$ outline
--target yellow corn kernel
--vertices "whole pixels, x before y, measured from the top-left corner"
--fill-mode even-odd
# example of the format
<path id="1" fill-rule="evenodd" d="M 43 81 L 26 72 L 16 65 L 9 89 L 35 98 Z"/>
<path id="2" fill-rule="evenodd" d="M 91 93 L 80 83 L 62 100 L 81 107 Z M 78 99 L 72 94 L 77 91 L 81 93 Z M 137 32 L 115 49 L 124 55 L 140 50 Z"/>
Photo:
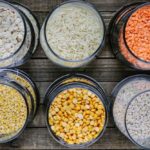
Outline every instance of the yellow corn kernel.
<path id="1" fill-rule="evenodd" d="M 87 142 L 95 138 L 102 130 L 104 125 L 105 119 L 105 110 L 103 105 L 98 97 L 93 93 L 86 89 L 78 88 L 74 88 L 72 89 L 67 90 L 64 92 L 59 94 L 56 98 L 60 97 L 59 98 L 59 107 L 57 110 L 57 103 L 54 103 L 55 105 L 52 104 L 50 108 L 51 111 L 55 111 L 55 113 L 54 117 L 51 115 L 49 115 L 49 122 L 51 126 L 52 122 L 55 130 L 54 132 L 69 144 L 78 144 Z M 70 98 L 66 100 L 65 99 L 66 97 Z M 65 92 L 65 96 L 63 95 Z M 62 93 L 62 96 L 58 96 L 61 95 Z M 99 108 L 101 109 L 96 109 Z"/>

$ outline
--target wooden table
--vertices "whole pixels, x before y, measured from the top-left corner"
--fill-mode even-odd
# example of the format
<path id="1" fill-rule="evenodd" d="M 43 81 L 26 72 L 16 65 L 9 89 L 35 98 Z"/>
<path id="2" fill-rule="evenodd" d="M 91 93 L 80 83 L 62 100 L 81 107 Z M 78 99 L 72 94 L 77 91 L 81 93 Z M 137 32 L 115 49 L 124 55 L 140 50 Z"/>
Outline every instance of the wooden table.
<path id="1" fill-rule="evenodd" d="M 23 134 L 15 141 L 9 144 L 0 145 L 0 149 L 31 149 L 63 149 L 64 147 L 55 142 L 49 135 L 45 122 L 44 117 L 45 119 L 42 109 L 43 97 L 47 87 L 58 77 L 65 74 L 72 72 L 78 72 L 85 73 L 91 76 L 101 83 L 104 88 L 109 96 L 116 83 L 122 79 L 130 75 L 141 73 L 132 69 L 130 69 L 124 66 L 116 59 L 112 53 L 110 48 L 108 42 L 106 42 L 106 46 L 103 50 L 102 54 L 96 57 L 94 61 L 84 68 L 74 70 L 64 69 L 57 66 L 47 59 L 41 47 L 39 46 L 36 53 L 28 63 L 20 67 L 22 69 L 31 75 L 36 83 L 39 89 L 41 98 L 40 101 L 40 106 L 37 114 L 32 124 L 30 124 Z M 137 149 L 137 147 L 132 144 L 125 136 L 121 134 L 119 130 L 116 128 L 112 118 L 112 115 L 110 114 L 108 127 L 102 138 L 96 143 L 88 148 L 93 149 Z M 126 4 L 132 2 L 137 2 L 137 0 L 89 0 L 94 4 L 95 4 L 98 9 L 101 13 L 104 19 L 106 26 L 108 27 L 109 22 L 112 17 L 117 9 Z M 61 2 L 61 0 L 17 0 L 15 1 L 26 5 L 32 10 L 37 17 L 41 25 L 42 23 L 48 13 L 52 8 L 52 7 Z"/>

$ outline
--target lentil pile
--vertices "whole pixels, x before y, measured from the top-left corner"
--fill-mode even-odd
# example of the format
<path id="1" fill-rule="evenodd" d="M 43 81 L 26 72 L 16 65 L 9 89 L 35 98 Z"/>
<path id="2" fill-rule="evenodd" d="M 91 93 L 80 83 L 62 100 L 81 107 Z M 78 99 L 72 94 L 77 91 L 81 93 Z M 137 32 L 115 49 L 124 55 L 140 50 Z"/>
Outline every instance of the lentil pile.
<path id="1" fill-rule="evenodd" d="M 150 80 L 146 79 L 148 78 L 140 77 L 134 77 L 134 76 L 127 79 L 120 83 L 121 85 L 115 88 L 113 98 L 114 96 L 115 102 L 114 100 L 113 110 L 113 114 L 114 120 L 117 126 L 120 130 L 121 132 L 127 136 L 128 136 L 126 130 L 124 120 L 127 107 L 132 98 L 136 95 L 146 90 L 149 90 L 150 88 Z M 115 93 L 116 92 L 117 90 L 117 93 Z"/>
<path id="2" fill-rule="evenodd" d="M 129 105 L 129 106 L 126 113 L 126 126 L 129 134 L 132 139 L 138 144 L 144 147 L 150 148 L 150 91 L 146 91 L 146 92 L 141 93 L 133 99 Z"/>
<path id="3" fill-rule="evenodd" d="M 6 136 L 5 135 L 9 136 L 7 135 L 18 133 L 23 127 L 26 121 L 27 115 L 27 107 L 24 99 L 22 95 L 15 89 L 9 86 L 0 84 L 0 139 Z"/>
<path id="4" fill-rule="evenodd" d="M 141 70 L 150 70 L 150 41 L 150 26 L 149 22 L 150 18 L 150 4 L 145 2 L 142 2 L 138 4 L 136 3 L 130 4 L 125 6 L 120 9 L 113 18 L 110 23 L 109 34 L 109 39 L 111 47 L 114 53 L 121 62 L 130 67 Z"/>
<path id="5" fill-rule="evenodd" d="M 131 51 L 139 58 L 145 61 L 150 61 L 150 22 L 150 5 L 148 5 L 140 8 L 133 13 L 130 17 L 127 23 L 125 30 L 125 38 L 128 46 Z"/>
<path id="6" fill-rule="evenodd" d="M 81 144 L 92 141 L 93 139 L 97 138 L 100 133 L 101 133 L 103 129 L 105 124 L 106 114 L 104 106 L 100 99 L 97 95 L 86 89 L 80 88 L 73 88 L 65 90 L 57 95 L 50 106 L 48 115 L 49 123 L 51 129 L 54 133 L 55 134 L 64 141 L 69 144 Z"/>
<path id="7" fill-rule="evenodd" d="M 2 59 L 6 58 L 10 56 L 16 52 L 16 51 L 21 45 L 23 41 L 24 37 L 24 33 L 25 31 L 23 21 L 19 13 L 14 9 L 10 7 L 5 4 L 0 2 L 0 36 L 0 59 Z"/>

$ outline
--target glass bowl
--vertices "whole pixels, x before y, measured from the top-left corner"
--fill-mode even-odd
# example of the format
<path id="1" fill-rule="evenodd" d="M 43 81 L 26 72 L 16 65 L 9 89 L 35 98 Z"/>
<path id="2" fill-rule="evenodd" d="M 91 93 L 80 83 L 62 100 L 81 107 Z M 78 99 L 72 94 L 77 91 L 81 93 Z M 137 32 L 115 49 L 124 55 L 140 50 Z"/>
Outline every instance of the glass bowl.
<path id="1" fill-rule="evenodd" d="M 97 54 L 101 52 L 102 48 L 104 47 L 105 39 L 105 33 L 106 31 L 104 22 L 100 14 L 96 8 L 91 4 L 87 2 L 80 0 L 68 0 L 70 1 L 66 1 L 55 7 L 49 14 L 45 20 L 41 29 L 40 34 L 40 41 L 41 45 L 47 56 L 51 61 L 58 65 L 62 67 L 73 68 L 75 68 L 80 67 L 85 65 L 94 59 Z M 66 59 L 61 57 L 57 54 L 53 50 L 48 43 L 46 35 L 46 31 L 47 23 L 54 11 L 58 9 L 60 7 L 66 4 L 71 4 L 78 3 L 84 5 L 87 7 L 91 8 L 99 17 L 100 18 L 103 30 L 103 36 L 101 41 L 100 41 L 98 49 L 91 55 L 88 57 L 82 60 L 72 60 Z"/>
<path id="2" fill-rule="evenodd" d="M 20 93 L 20 94 L 23 98 L 26 106 L 27 112 L 26 118 L 22 127 L 20 130 L 18 130 L 15 132 L 9 134 L 3 135 L 3 133 L 0 137 L 0 143 L 7 143 L 14 140 L 20 136 L 22 134 L 26 127 L 28 123 L 30 117 L 30 113 L 28 104 L 27 99 L 27 95 L 26 90 L 25 92 L 23 88 L 22 90 L 22 87 L 17 84 L 16 84 L 12 82 L 6 78 L 0 78 L 0 84 L 10 87 Z"/>
<path id="3" fill-rule="evenodd" d="M 70 83 L 66 85 L 62 85 L 51 93 L 48 98 L 49 98 L 49 104 L 47 105 L 46 112 L 46 123 L 51 136 L 59 143 L 64 146 L 71 148 L 85 148 L 93 144 L 101 138 L 106 129 L 108 119 L 108 115 L 107 111 L 108 113 L 107 107 L 105 102 L 105 98 L 104 100 L 103 97 L 96 88 L 93 87 L 85 84 L 83 83 Z M 103 105 L 105 109 L 106 114 L 105 117 L 105 122 L 104 126 L 102 130 L 96 138 L 88 142 L 81 144 L 69 144 L 62 139 L 57 136 L 56 135 L 52 130 L 50 124 L 49 126 L 48 118 L 49 108 L 51 105 L 55 97 L 61 92 L 67 89 L 71 89 L 72 88 L 81 88 L 86 89 L 97 95 L 100 99 L 103 104 Z"/>
<path id="4" fill-rule="evenodd" d="M 122 7 L 115 15 L 112 19 L 109 25 L 109 41 L 111 48 L 113 51 L 115 56 L 124 64 L 132 68 L 139 70 L 150 70 L 150 63 L 141 59 L 134 54 L 129 48 L 126 41 L 125 36 L 125 32 L 126 26 L 128 21 L 132 15 L 134 13 L 139 9 L 146 6 L 149 6 L 150 4 L 149 2 L 136 2 L 138 3 L 133 3 Z"/>
<path id="5" fill-rule="evenodd" d="M 4 59 L 0 59 L 0 68 L 11 68 L 19 66 L 27 62 L 34 52 L 37 47 L 38 42 L 38 38 L 39 30 L 37 26 L 38 23 L 37 22 L 35 18 L 32 14 L 26 7 L 12 3 L 4 1 L 0 1 L 1 6 L 2 5 L 5 5 L 11 8 L 20 14 L 22 21 L 24 25 L 24 39 L 21 45 L 18 50 L 9 57 Z M 32 17 L 32 22 L 31 20 Z"/>
<path id="6" fill-rule="evenodd" d="M 44 109 L 46 117 L 46 121 L 47 127 L 51 136 L 59 143 L 64 146 L 71 148 L 85 148 L 93 144 L 101 138 L 106 129 L 107 124 L 108 120 L 108 115 L 109 109 L 108 100 L 103 90 L 99 84 L 92 78 L 88 76 L 80 74 L 76 73 L 78 74 L 70 74 L 61 77 L 54 81 L 48 88 L 45 95 L 44 100 Z M 55 134 L 52 130 L 48 120 L 48 117 L 49 109 L 54 99 L 59 93 L 68 89 L 72 89 L 73 88 L 81 88 L 86 89 L 97 95 L 103 104 L 106 113 L 105 118 L 105 123 L 103 129 L 96 138 L 92 140 L 89 142 L 81 144 L 69 144 L 67 143 L 62 139 L 55 135 Z"/>
<path id="7" fill-rule="evenodd" d="M 146 134 L 150 132 L 149 130 L 150 118 L 149 114 L 150 106 L 148 103 L 150 103 L 144 99 L 145 96 L 149 98 L 148 99 L 149 101 L 150 94 L 150 90 L 147 90 L 138 94 L 134 97 L 132 99 L 128 105 L 126 111 L 124 120 L 125 124 L 126 131 L 129 139 L 136 145 L 143 149 L 148 150 L 150 149 L 150 135 L 148 134 Z"/>
<path id="8" fill-rule="evenodd" d="M 128 77 L 124 79 L 116 85 L 112 92 L 111 97 L 112 101 L 113 99 L 112 110 L 113 118 L 116 125 L 121 132 L 126 136 L 127 136 L 127 133 L 125 127 L 124 120 L 125 114 L 128 104 L 135 95 L 143 91 L 150 89 L 150 76 L 148 75 L 142 74 L 138 74 L 140 75 L 135 75 Z"/>
<path id="9" fill-rule="evenodd" d="M 29 75 L 22 71 L 23 70 L 15 69 L 4 69 L 0 70 L 0 76 L 8 79 L 13 82 L 18 84 L 28 92 L 30 96 L 29 101 L 31 102 L 27 102 L 33 105 L 31 106 L 30 106 L 33 111 L 32 112 L 31 118 L 30 119 L 30 123 L 33 120 L 36 114 L 38 106 L 39 106 L 39 93 L 38 89 L 36 85 Z"/>

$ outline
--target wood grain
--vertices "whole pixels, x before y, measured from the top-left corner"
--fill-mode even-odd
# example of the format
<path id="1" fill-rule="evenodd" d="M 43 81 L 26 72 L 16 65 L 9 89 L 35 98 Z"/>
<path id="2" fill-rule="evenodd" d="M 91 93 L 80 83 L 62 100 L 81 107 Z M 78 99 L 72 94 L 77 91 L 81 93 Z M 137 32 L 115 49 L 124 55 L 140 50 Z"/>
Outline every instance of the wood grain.
<path id="1" fill-rule="evenodd" d="M 70 69 L 62 68 L 58 66 L 53 64 L 50 60 L 46 59 L 31 59 L 29 62 L 21 67 L 19 67 L 31 75 L 35 81 L 43 81 L 41 82 L 47 81 L 51 82 L 55 80 L 56 78 L 61 76 L 62 75 L 74 72 L 78 72 L 86 74 L 91 76 L 97 80 L 97 81 L 106 82 L 117 82 L 126 77 L 130 75 L 133 75 L 139 73 L 145 73 L 150 74 L 148 71 L 142 72 L 131 69 L 121 64 L 118 60 L 114 59 L 97 59 L 92 62 L 88 65 L 84 67 L 77 69 Z"/>
<path id="2" fill-rule="evenodd" d="M 62 2 L 64 1 L 62 0 L 10 0 L 12 1 L 16 1 L 26 5 L 33 11 L 42 12 L 48 12 L 53 9 L 56 5 L 58 5 Z M 95 5 L 96 8 L 100 11 L 112 11 L 110 12 L 118 10 L 120 7 L 128 3 L 135 2 L 139 1 L 137 0 L 88 0 L 86 1 L 90 2 Z M 140 0 L 143 1 L 147 1 L 145 0 Z"/>
<path id="3" fill-rule="evenodd" d="M 42 105 L 44 96 L 46 90 L 52 82 L 36 82 L 36 84 L 39 90 L 40 94 L 40 102 Z M 99 82 L 99 83 L 103 88 L 108 96 L 110 96 L 113 89 L 117 83 L 118 82 Z"/>
<path id="4" fill-rule="evenodd" d="M 29 62 L 22 66 L 18 68 L 20 68 L 28 73 L 33 79 L 36 83 L 40 92 L 40 104 L 38 112 L 34 120 L 27 128 L 24 132 L 19 138 L 19 139 L 12 142 L 8 144 L 1 144 L 0 149 L 64 149 L 66 148 L 55 142 L 52 138 L 48 133 L 45 122 L 45 116 L 42 109 L 43 107 L 43 98 L 46 90 L 49 85 L 58 77 L 62 75 L 74 72 L 78 72 L 83 73 L 89 75 L 97 80 L 102 86 L 105 90 L 109 98 L 112 90 L 117 83 L 124 78 L 130 75 L 141 73 L 145 73 L 150 74 L 150 72 L 142 72 L 131 69 L 125 66 L 118 61 L 113 54 L 110 48 L 108 41 L 108 35 L 106 38 L 106 43 L 101 54 L 97 56 L 95 60 L 86 66 L 78 69 L 70 69 L 60 68 L 59 66 L 55 65 L 49 60 L 47 58 L 45 54 L 40 45 L 37 49 L 36 53 L 32 57 L 32 59 L 28 61 Z M 103 137 L 99 141 L 88 149 L 137 149 L 137 147 L 133 144 L 116 129 L 111 113 L 110 111 L 108 127 Z M 37 18 L 41 26 L 44 20 L 47 15 L 56 5 L 60 4 L 63 0 L 8 0 L 12 2 L 14 1 L 21 3 L 25 5 L 31 9 Z M 101 14 L 108 30 L 108 25 L 111 19 L 115 13 L 119 8 L 128 3 L 134 2 L 138 2 L 140 0 L 87 0 L 94 4 Z M 142 0 L 140 1 L 146 1 Z"/>
<path id="5" fill-rule="evenodd" d="M 49 134 L 47 129 L 45 128 L 28 128 L 20 137 L 19 139 L 9 144 L 5 144 L 1 145 L 1 148 L 6 149 L 67 149 L 56 142 L 55 142 Z M 88 148 L 91 149 L 131 149 L 137 149 L 137 147 L 133 145 L 130 141 L 119 132 L 118 129 L 114 128 L 107 128 L 107 129 L 102 138 L 97 142 Z"/>

